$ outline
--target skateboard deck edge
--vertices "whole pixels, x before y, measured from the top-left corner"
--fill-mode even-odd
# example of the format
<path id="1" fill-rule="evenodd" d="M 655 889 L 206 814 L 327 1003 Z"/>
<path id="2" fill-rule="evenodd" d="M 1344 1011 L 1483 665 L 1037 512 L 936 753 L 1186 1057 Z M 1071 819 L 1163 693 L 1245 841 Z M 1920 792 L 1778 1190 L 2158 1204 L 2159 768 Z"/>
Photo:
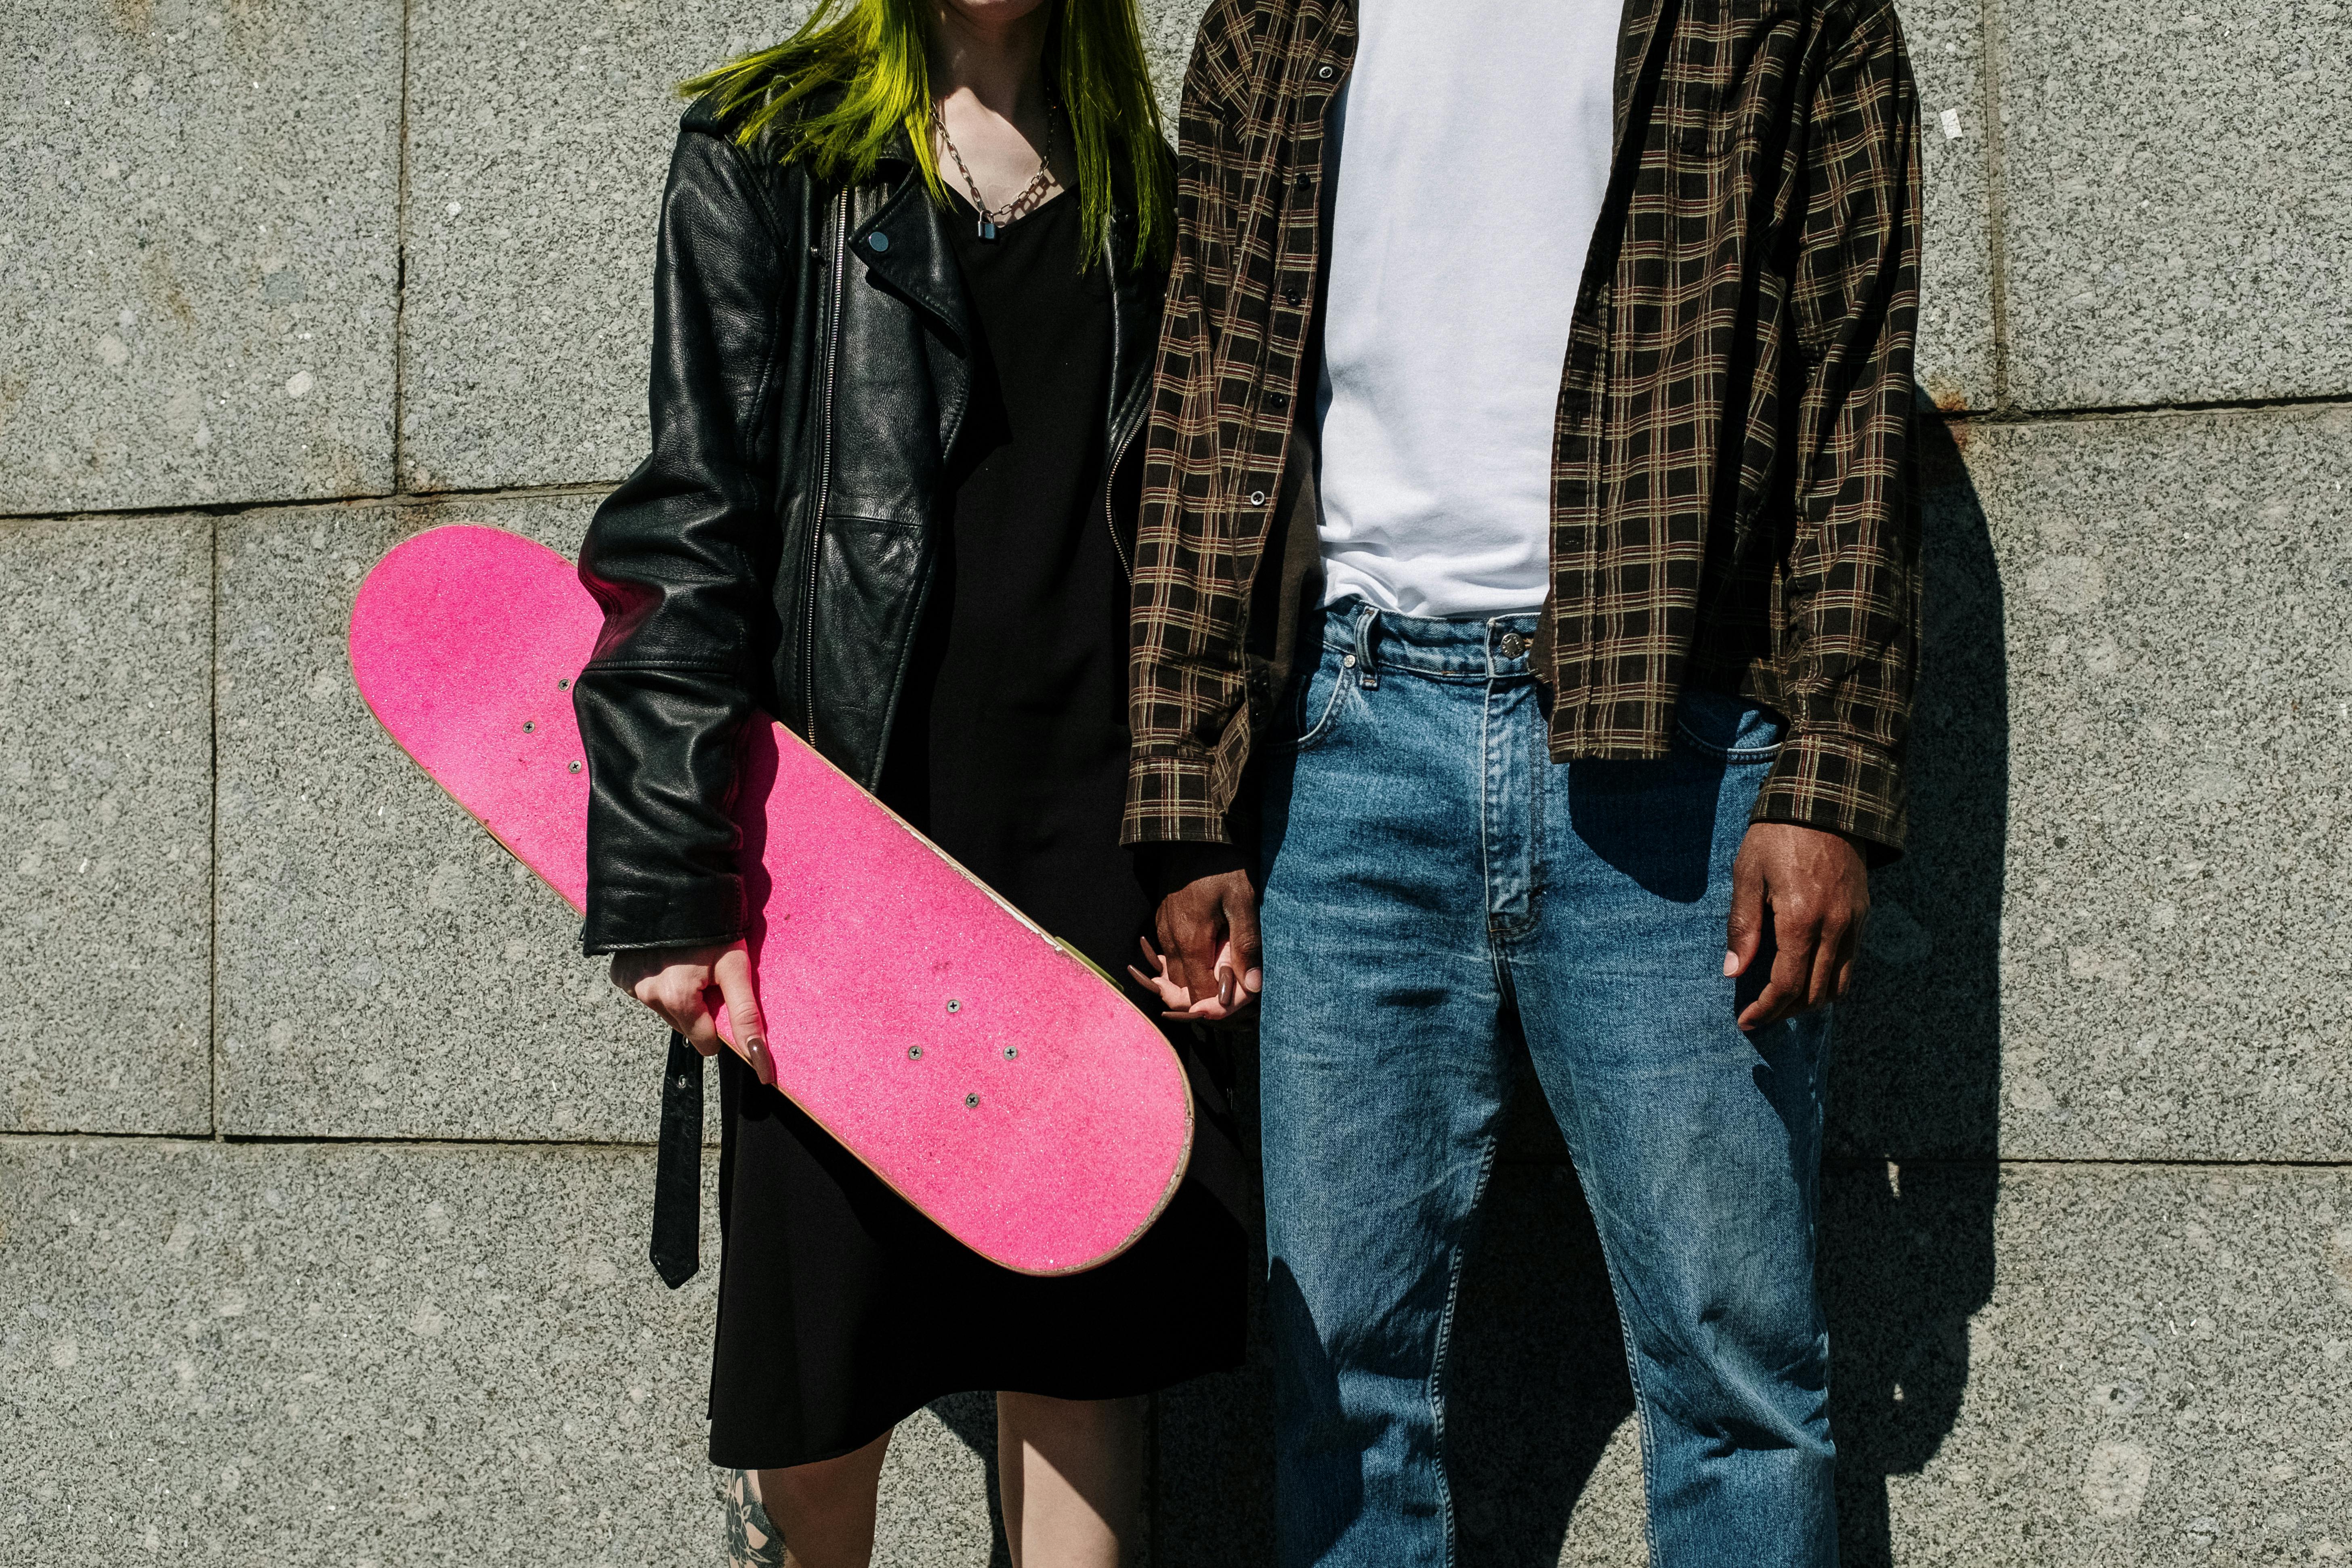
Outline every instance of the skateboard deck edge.
<path id="1" fill-rule="evenodd" d="M 1181 1060 L 1161 1032 L 1161 1046 L 1173 1060 L 1184 1098 L 1184 1136 L 1182 1148 L 1165 1186 L 1150 1213 L 1117 1247 L 1078 1265 L 1062 1268 L 1034 1268 L 1003 1259 L 952 1231 L 946 1231 L 958 1243 L 1003 1268 L 1036 1278 L 1054 1278 L 1086 1272 L 1116 1259 L 1135 1246 L 1164 1213 L 1187 1176 L 1197 1128 L 1197 1108 L 1190 1079 Z M 753 721 L 764 721 L 784 733 L 782 742 L 799 746 L 860 792 L 892 822 L 1027 929 L 1115 989 L 1120 989 L 1107 973 L 1068 943 L 1048 932 L 992 887 L 868 791 L 782 723 L 755 708 Z M 355 688 L 383 735 L 514 860 L 531 870 L 535 880 L 579 916 L 586 912 L 552 884 L 410 751 L 371 700 L 352 646 L 354 614 L 346 614 L 343 649 Z M 858 1149 L 779 1083 L 773 1086 L 899 1198 L 937 1226 L 937 1220 Z M 403 537 L 391 548 L 397 549 L 424 535 L 451 530 L 498 530 L 491 524 L 452 522 L 436 524 Z M 724 1005 L 710 1009 L 721 1037 L 732 1049 L 731 1023 Z M 353 590 L 353 610 L 373 571 L 373 566 Z M 751 726 L 748 721 L 735 745 L 739 754 Z"/>

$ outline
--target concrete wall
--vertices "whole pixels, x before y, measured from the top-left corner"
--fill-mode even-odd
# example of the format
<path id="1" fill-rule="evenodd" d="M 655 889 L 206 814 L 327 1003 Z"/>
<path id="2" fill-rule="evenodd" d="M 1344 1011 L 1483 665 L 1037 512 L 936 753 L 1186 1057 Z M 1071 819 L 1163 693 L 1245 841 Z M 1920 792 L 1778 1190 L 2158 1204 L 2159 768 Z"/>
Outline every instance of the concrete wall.
<path id="1" fill-rule="evenodd" d="M 667 1293 L 643 1262 L 657 1038 L 572 951 L 572 921 L 383 740 L 349 686 L 339 636 L 358 574 L 393 540 L 438 521 L 490 521 L 566 547 L 641 447 L 650 226 L 680 74 L 779 33 L 794 10 L 690 0 L 10 0 L 0 62 L 0 1562 L 60 1567 L 103 1562 L 704 1563 L 722 1552 L 726 1481 L 699 1460 L 710 1278 Z M 1865 973 L 1842 1023 L 1825 1250 L 1850 1565 L 2277 1563 L 2352 1557 L 2352 862 L 2342 784 L 2352 752 L 2352 208 L 2344 201 L 2352 15 L 2313 0 L 2213 0 L 2190 16 L 2106 0 L 1903 0 L 1927 105 L 1929 620 L 1915 855 L 1882 881 Z M 1524 1117 L 1468 1285 L 1456 1431 L 1468 1563 L 1640 1562 L 1638 1461 L 1612 1316 L 1573 1178 L 1539 1116 Z M 1151 1562 L 1168 1568 L 1266 1560 L 1262 1368 L 1159 1401 Z M 957 1398 L 912 1422 L 893 1462 L 882 1559 L 931 1568 L 1003 1561 L 984 1497 L 992 1446 L 985 1400 Z M 1172 91 L 1199 0 L 1154 0 L 1154 53 Z"/>

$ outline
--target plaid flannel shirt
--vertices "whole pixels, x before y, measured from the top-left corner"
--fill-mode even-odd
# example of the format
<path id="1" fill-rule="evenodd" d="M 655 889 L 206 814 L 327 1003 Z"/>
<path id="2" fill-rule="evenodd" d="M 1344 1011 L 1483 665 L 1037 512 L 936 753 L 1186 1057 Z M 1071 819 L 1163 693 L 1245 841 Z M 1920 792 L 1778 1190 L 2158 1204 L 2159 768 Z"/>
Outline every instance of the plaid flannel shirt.
<path id="1" fill-rule="evenodd" d="M 1537 647 L 1554 760 L 1657 758 L 1667 752 L 1678 694 L 1688 682 L 1741 693 L 1780 711 L 1790 723 L 1755 816 L 1843 832 L 1883 861 L 1900 852 L 1905 827 L 1904 752 L 1918 635 L 1918 527 L 1909 481 L 1919 216 L 1917 100 L 1901 33 L 1888 0 L 1627 0 L 1619 47 L 1612 174 L 1574 311 L 1559 402 L 1552 478 L 1550 586 Z M 1201 26 L 1180 114 L 1180 225 L 1148 437 L 1131 656 L 1132 757 L 1123 837 L 1130 844 L 1231 841 L 1251 748 L 1281 700 L 1288 652 L 1265 646 L 1269 598 L 1258 570 L 1312 501 L 1313 315 L 1328 242 L 1326 112 L 1347 79 L 1356 43 L 1351 0 L 1215 0 Z"/>

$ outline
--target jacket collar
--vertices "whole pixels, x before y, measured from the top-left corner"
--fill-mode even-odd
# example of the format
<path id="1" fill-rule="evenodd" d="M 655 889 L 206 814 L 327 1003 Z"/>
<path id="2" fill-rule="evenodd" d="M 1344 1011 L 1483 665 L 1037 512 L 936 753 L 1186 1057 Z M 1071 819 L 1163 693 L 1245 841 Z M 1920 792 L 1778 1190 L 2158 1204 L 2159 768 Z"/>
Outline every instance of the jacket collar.
<path id="1" fill-rule="evenodd" d="M 934 318 L 969 355 L 976 346 L 971 307 L 947 225 L 950 215 L 931 196 L 921 177 L 911 142 L 903 125 L 896 130 L 879 155 L 873 184 L 876 205 L 854 200 L 848 248 L 870 274 Z M 1110 411 L 1114 437 L 1145 399 L 1160 325 L 1154 280 L 1135 266 L 1132 255 L 1136 221 L 1130 202 L 1115 199 L 1109 216 L 1104 255 L 1113 299 L 1114 330 Z"/>
<path id="2" fill-rule="evenodd" d="M 1160 323 L 1160 294 L 1156 279 L 1137 266 L 1133 255 L 1137 222 L 1129 203 L 1117 202 L 1109 213 L 1103 256 L 1110 281 L 1113 320 L 1108 447 L 1114 458 L 1124 438 L 1139 426 L 1147 409 Z"/>
<path id="3" fill-rule="evenodd" d="M 880 180 L 879 201 L 857 222 L 857 212 L 866 205 L 853 198 L 848 248 L 871 274 L 929 315 L 970 354 L 976 345 L 970 308 L 959 262 L 945 226 L 947 216 L 929 194 L 910 157 L 898 163 L 887 179 Z"/>

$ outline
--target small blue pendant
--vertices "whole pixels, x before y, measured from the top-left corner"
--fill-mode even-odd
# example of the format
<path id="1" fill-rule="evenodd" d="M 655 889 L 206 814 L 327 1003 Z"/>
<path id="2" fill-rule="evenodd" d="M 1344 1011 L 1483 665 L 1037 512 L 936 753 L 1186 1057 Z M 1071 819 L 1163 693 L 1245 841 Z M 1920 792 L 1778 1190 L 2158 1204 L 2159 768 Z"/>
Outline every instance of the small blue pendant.
<path id="1" fill-rule="evenodd" d="M 984 241 L 992 241 L 998 237 L 997 224 L 983 216 L 979 220 L 977 226 L 978 237 Z"/>

